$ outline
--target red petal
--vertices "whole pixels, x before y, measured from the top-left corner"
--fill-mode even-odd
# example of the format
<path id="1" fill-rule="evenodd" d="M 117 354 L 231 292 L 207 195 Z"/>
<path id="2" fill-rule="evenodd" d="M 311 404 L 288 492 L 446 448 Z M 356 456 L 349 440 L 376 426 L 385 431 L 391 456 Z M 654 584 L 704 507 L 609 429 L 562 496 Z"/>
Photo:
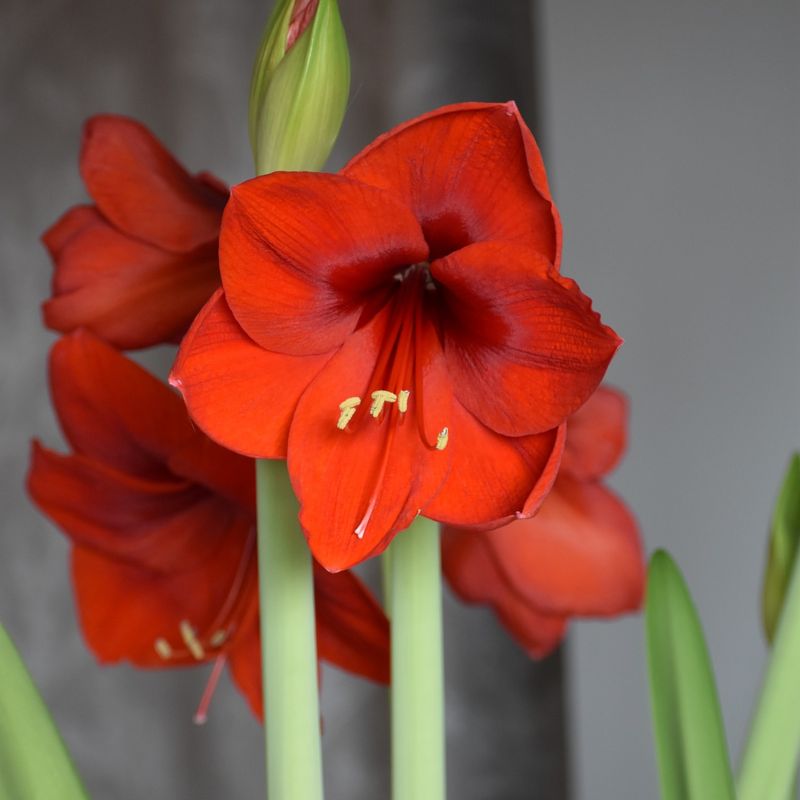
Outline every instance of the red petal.
<path id="1" fill-rule="evenodd" d="M 287 356 L 265 350 L 248 337 L 232 316 L 221 289 L 211 299 L 198 316 L 182 344 L 169 381 L 181 391 L 192 418 L 208 435 L 227 448 L 252 457 L 285 458 L 289 425 L 300 395 L 331 356 Z"/>
<path id="2" fill-rule="evenodd" d="M 567 441 L 562 462 L 562 470 L 578 480 L 595 480 L 611 472 L 622 457 L 627 446 L 628 401 L 623 392 L 603 384 L 579 410 L 569 418 Z"/>
<path id="3" fill-rule="evenodd" d="M 574 282 L 553 272 L 545 260 L 530 249 L 503 243 L 484 243 L 471 246 L 431 264 L 431 274 L 438 283 L 444 310 L 445 352 L 457 399 L 482 422 L 499 433 L 516 436 L 542 432 L 557 426 L 581 406 L 596 389 L 621 341 L 601 320 Z"/>
<path id="4" fill-rule="evenodd" d="M 56 263 L 53 284 L 54 297 L 43 305 L 45 325 L 66 333 L 83 326 L 120 349 L 130 349 L 179 340 L 203 304 L 219 285 L 219 273 L 215 245 L 184 255 L 176 255 L 122 234 L 88 208 L 85 213 L 74 214 L 71 221 L 65 218 L 46 234 L 46 240 Z M 79 229 L 68 227 L 83 221 Z"/>
<path id="5" fill-rule="evenodd" d="M 263 723 L 262 665 L 261 654 L 261 645 L 257 616 L 254 623 L 249 625 L 245 634 L 241 636 L 229 653 L 229 668 L 234 682 L 247 701 L 252 713 Z"/>
<path id="6" fill-rule="evenodd" d="M 429 450 L 423 443 L 411 409 L 401 423 L 394 408 L 375 421 L 365 411 L 344 431 L 337 429 L 340 401 L 351 396 L 365 397 L 384 336 L 389 316 L 385 310 L 351 336 L 303 394 L 292 422 L 289 445 L 289 473 L 301 506 L 300 518 L 315 558 L 331 572 L 345 569 L 384 549 L 397 532 L 406 528 L 440 487 L 451 463 L 447 451 Z M 425 429 L 429 442 L 448 423 L 450 390 L 438 341 L 430 323 L 424 329 L 418 355 L 420 371 L 425 374 Z M 366 531 L 361 539 L 355 530 L 365 522 Z"/>
<path id="7" fill-rule="evenodd" d="M 332 574 L 314 563 L 314 580 L 316 604 L 317 640 L 319 657 L 343 669 L 381 683 L 388 683 L 390 675 L 390 652 L 389 623 L 383 611 L 371 593 L 355 575 L 349 572 Z"/>
<path id="8" fill-rule="evenodd" d="M 566 630 L 566 620 L 562 617 L 541 612 L 523 597 L 516 593 L 501 573 L 487 545 L 487 535 L 453 528 L 444 528 L 442 536 L 442 561 L 444 573 L 452 589 L 466 602 L 490 605 L 514 639 L 534 658 L 541 658 L 551 652 L 561 642 Z"/>
<path id="9" fill-rule="evenodd" d="M 51 257 L 56 260 L 65 244 L 75 235 L 85 228 L 98 224 L 105 223 L 104 219 L 94 206 L 88 205 L 78 205 L 71 208 L 66 212 L 49 228 L 42 235 L 42 240 Z"/>
<path id="10" fill-rule="evenodd" d="M 194 178 L 175 160 L 147 128 L 131 119 L 112 115 L 100 115 L 88 120 L 85 127 L 81 155 L 81 173 L 88 190 L 100 210 L 117 228 L 144 241 L 174 252 L 185 252 L 216 239 L 219 231 L 220 215 L 226 196 L 212 189 L 208 182 Z"/>
<path id="11" fill-rule="evenodd" d="M 561 428 L 528 437 L 512 438 L 499 435 L 483 425 L 456 401 L 452 405 L 448 448 L 451 452 L 453 466 L 443 488 L 424 509 L 425 516 L 453 525 L 476 526 L 494 525 L 509 521 L 519 514 L 529 515 L 535 512 L 554 481 L 562 453 L 564 436 Z"/>
<path id="12" fill-rule="evenodd" d="M 163 572 L 192 569 L 204 560 L 216 556 L 221 545 L 232 532 L 237 535 L 249 515 L 243 515 L 234 505 L 196 485 L 183 481 L 149 480 L 125 474 L 83 456 L 58 454 L 34 443 L 27 488 L 40 509 L 76 543 L 92 547 L 135 566 Z"/>
<path id="13" fill-rule="evenodd" d="M 50 353 L 50 380 L 52 397 L 65 436 L 76 451 L 131 474 L 152 478 L 171 477 L 164 464 L 173 449 L 195 435 L 180 398 L 165 385 L 136 364 L 90 334 L 79 331 L 56 342 Z"/>
<path id="14" fill-rule="evenodd" d="M 253 459 L 242 456 L 218 445 L 199 430 L 195 430 L 195 436 L 176 449 L 170 454 L 167 464 L 171 472 L 180 477 L 202 485 L 236 504 L 255 518 L 256 509 L 255 488 L 255 463 Z"/>
<path id="15" fill-rule="evenodd" d="M 366 293 L 382 283 L 390 282 L 394 273 L 407 266 L 427 259 L 428 251 L 419 226 L 410 211 L 387 193 L 340 176 L 315 173 L 273 173 L 234 187 L 226 210 L 220 244 L 221 273 L 227 301 L 236 319 L 254 340 L 271 351 L 300 355 L 326 353 L 338 346 L 354 330 L 362 312 Z"/>
<path id="16" fill-rule="evenodd" d="M 535 518 L 515 522 L 485 535 L 508 581 L 536 607 L 551 614 L 606 616 L 637 609 L 641 603 L 644 584 L 644 567 L 642 549 L 637 523 L 623 502 L 609 490 L 601 485 L 577 481 L 561 474 L 553 489 Z"/>
<path id="17" fill-rule="evenodd" d="M 423 227 L 434 259 L 474 242 L 498 239 L 514 241 L 533 247 L 553 264 L 557 264 L 560 254 L 561 227 L 557 212 L 551 200 L 541 156 L 534 140 L 514 104 L 490 104 L 470 103 L 444 107 L 405 123 L 382 136 L 353 159 L 342 172 L 350 177 L 392 191 L 414 210 Z"/>

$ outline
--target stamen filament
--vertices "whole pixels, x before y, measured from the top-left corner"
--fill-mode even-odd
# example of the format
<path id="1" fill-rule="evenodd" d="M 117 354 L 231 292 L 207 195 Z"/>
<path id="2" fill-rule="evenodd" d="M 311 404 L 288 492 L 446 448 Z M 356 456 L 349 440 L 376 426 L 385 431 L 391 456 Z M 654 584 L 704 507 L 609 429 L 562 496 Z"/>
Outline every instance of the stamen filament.
<path id="1" fill-rule="evenodd" d="M 193 717 L 194 724 L 198 725 L 204 725 L 207 721 L 210 704 L 216 689 L 226 661 L 227 656 L 223 653 L 218 656 L 214 661 L 213 667 L 207 683 L 197 709 Z"/>

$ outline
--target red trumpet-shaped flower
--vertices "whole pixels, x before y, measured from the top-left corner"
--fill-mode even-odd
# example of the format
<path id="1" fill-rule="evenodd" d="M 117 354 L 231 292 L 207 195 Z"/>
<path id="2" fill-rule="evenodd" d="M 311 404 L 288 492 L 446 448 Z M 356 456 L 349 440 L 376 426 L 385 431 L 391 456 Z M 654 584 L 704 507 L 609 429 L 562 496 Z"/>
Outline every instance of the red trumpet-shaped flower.
<path id="1" fill-rule="evenodd" d="M 570 617 L 576 616 L 610 616 L 637 609 L 641 603 L 644 585 L 644 565 L 638 525 L 623 502 L 600 481 L 620 460 L 626 445 L 627 403 L 622 393 L 604 386 L 570 419 L 562 466 L 552 490 L 534 518 L 516 521 L 486 534 L 445 525 L 442 538 L 443 569 L 451 586 L 464 601 L 491 605 L 514 638 L 533 656 L 542 657 L 552 650 L 562 640 Z"/>
<path id="2" fill-rule="evenodd" d="M 405 124 L 375 141 L 339 174 L 273 173 L 234 187 L 223 218 L 219 256 L 223 287 L 204 308 L 183 343 L 172 376 L 196 422 L 215 440 L 246 455 L 287 459 L 293 485 L 301 504 L 300 520 L 315 556 L 329 570 L 340 570 L 382 550 L 418 513 L 451 524 L 490 525 L 533 513 L 552 482 L 561 447 L 560 425 L 594 392 L 621 340 L 601 321 L 575 283 L 559 274 L 560 227 L 536 144 L 513 104 L 470 104 L 444 108 Z"/>
<path id="3" fill-rule="evenodd" d="M 261 684 L 256 543 L 254 525 L 254 462 L 218 447 L 192 426 L 180 397 L 150 374 L 86 332 L 79 332 L 56 342 L 49 361 L 53 401 L 72 454 L 62 456 L 35 443 L 27 487 L 36 504 L 68 535 L 73 544 L 72 569 L 80 620 L 88 644 L 102 663 L 128 660 L 141 667 L 170 667 L 215 660 L 215 678 L 226 661 L 255 714 L 261 714 Z M 388 681 L 388 621 L 370 594 L 353 574 L 332 575 L 315 564 L 318 648 L 320 657 L 343 668 L 378 681 Z"/>
<path id="4" fill-rule="evenodd" d="M 107 115 L 92 117 L 85 125 L 80 161 L 81 175 L 94 204 L 73 207 L 42 236 L 55 264 L 51 297 L 43 306 L 45 325 L 63 333 L 83 327 L 121 349 L 139 348 L 166 342 L 179 342 L 195 316 L 220 283 L 217 254 L 220 217 L 227 198 L 227 188 L 209 174 L 190 175 L 143 125 L 124 117 Z"/>

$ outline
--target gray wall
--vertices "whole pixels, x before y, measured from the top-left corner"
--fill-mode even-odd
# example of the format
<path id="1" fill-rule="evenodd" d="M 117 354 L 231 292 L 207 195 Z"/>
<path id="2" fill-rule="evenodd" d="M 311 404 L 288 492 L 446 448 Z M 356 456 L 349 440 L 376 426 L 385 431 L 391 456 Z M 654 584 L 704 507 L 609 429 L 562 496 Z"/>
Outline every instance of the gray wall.
<path id="1" fill-rule="evenodd" d="M 532 63 L 544 77 L 542 133 L 565 227 L 565 272 L 576 276 L 626 341 L 610 375 L 633 396 L 631 454 L 614 481 L 640 517 L 648 545 L 670 547 L 687 574 L 708 630 L 734 752 L 739 750 L 763 660 L 756 601 L 767 517 L 785 460 L 800 440 L 799 200 L 798 15 L 796 3 L 543 2 L 534 26 L 525 2 L 343 0 L 355 62 L 352 107 L 335 159 L 338 163 L 391 123 L 443 101 L 516 97 L 530 118 L 536 111 Z M 260 3 L 217 0 L 127 3 L 5 0 L 0 6 L 0 58 L 0 481 L 0 616 L 16 636 L 97 798 L 258 796 L 261 750 L 259 730 L 227 683 L 215 699 L 209 726 L 196 730 L 189 720 L 204 683 L 205 672 L 146 673 L 97 667 L 79 640 L 71 605 L 63 540 L 28 505 L 20 488 L 30 435 L 58 442 L 43 382 L 49 335 L 41 330 L 36 304 L 46 295 L 50 269 L 35 236 L 81 194 L 75 163 L 81 119 L 100 110 L 125 112 L 146 121 L 193 169 L 210 168 L 232 183 L 251 173 L 244 125 L 249 68 L 265 10 Z M 560 718 L 557 661 L 533 670 L 485 614 L 447 602 L 451 796 L 460 800 L 561 798 L 558 725 L 549 733 L 542 720 Z M 577 796 L 591 800 L 656 797 L 639 619 L 575 626 L 569 654 L 571 728 Z M 385 796 L 385 699 L 382 691 L 330 670 L 324 675 L 325 754 L 330 799 L 372 800 Z"/>
<path id="2" fill-rule="evenodd" d="M 545 110 L 552 172 L 565 227 L 564 271 L 576 276 L 626 341 L 609 375 L 633 397 L 631 450 L 614 483 L 637 510 L 649 547 L 669 547 L 685 572 L 706 626 L 734 754 L 740 751 L 765 655 L 757 607 L 767 522 L 776 490 L 792 448 L 800 448 L 800 59 L 800 17 L 796 2 L 640 2 L 566 3 L 548 0 L 539 30 L 546 68 Z M 635 619 L 609 625 L 577 625 L 571 650 L 572 724 L 580 798 L 605 800 L 655 797 L 655 769 L 651 749 L 640 621 Z"/>

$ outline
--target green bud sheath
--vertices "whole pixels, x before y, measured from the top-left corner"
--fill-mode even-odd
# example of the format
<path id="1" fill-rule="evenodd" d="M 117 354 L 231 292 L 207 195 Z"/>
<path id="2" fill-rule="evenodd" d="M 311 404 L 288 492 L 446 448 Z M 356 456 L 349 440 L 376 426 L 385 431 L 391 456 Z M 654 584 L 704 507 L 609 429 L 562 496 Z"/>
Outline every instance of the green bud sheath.
<path id="1" fill-rule="evenodd" d="M 281 170 L 318 170 L 324 165 L 337 138 L 344 116 L 349 92 L 350 68 L 346 38 L 336 0 L 319 0 L 314 12 L 313 4 L 302 0 L 285 0 L 278 5 L 267 26 L 255 64 L 251 90 L 249 124 L 251 141 L 258 174 Z M 298 8 L 306 10 L 298 20 Z"/>

